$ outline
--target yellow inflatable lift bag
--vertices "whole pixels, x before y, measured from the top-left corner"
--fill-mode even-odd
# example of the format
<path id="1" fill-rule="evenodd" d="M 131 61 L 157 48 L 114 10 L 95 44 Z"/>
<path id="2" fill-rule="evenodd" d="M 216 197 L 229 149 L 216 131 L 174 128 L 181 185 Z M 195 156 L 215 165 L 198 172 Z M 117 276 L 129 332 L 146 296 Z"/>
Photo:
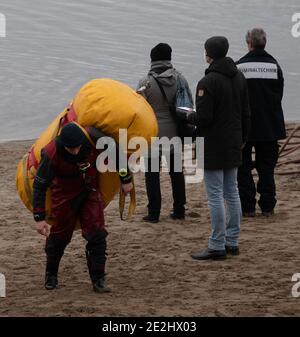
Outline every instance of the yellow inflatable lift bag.
<path id="1" fill-rule="evenodd" d="M 32 203 L 33 183 L 38 165 L 41 158 L 41 149 L 44 147 L 59 134 L 62 127 L 70 122 L 76 122 L 84 131 L 84 127 L 90 126 L 98 128 L 108 136 L 113 137 L 118 143 L 119 133 L 119 129 L 126 129 L 128 142 L 134 137 L 143 137 L 150 146 L 151 138 L 157 136 L 158 129 L 156 117 L 151 107 L 143 97 L 128 86 L 118 81 L 106 78 L 92 80 L 85 84 L 78 92 L 68 107 L 56 117 L 44 132 L 43 132 L 27 154 L 23 157 L 18 166 L 16 176 L 16 184 L 19 195 L 25 206 L 32 212 Z M 99 188 L 105 207 L 109 204 L 118 192 L 120 192 L 120 214 L 122 219 L 123 210 L 125 203 L 125 198 L 120 187 L 120 180 L 117 172 L 99 172 L 98 183 Z M 51 225 L 51 190 L 48 188 L 46 200 L 46 221 Z M 133 212 L 135 207 L 135 193 L 133 188 L 128 214 L 129 217 Z M 131 155 L 129 149 L 126 154 Z"/>

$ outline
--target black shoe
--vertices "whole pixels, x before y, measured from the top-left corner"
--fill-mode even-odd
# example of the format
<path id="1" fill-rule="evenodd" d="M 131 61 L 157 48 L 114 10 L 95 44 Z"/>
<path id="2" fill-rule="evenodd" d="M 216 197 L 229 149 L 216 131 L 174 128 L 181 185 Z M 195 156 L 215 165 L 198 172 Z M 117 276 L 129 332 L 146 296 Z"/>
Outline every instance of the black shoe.
<path id="1" fill-rule="evenodd" d="M 143 217 L 143 221 L 149 222 L 152 223 L 157 223 L 159 222 L 159 218 L 151 215 L 146 215 L 148 216 Z"/>
<path id="2" fill-rule="evenodd" d="M 98 282 L 93 283 L 93 290 L 98 293 L 102 293 L 111 292 L 111 289 L 110 288 L 106 286 L 105 282 L 105 278 L 103 277 L 101 278 L 97 281 Z"/>
<path id="3" fill-rule="evenodd" d="M 208 248 L 208 249 L 202 251 L 196 252 L 192 254 L 191 255 L 192 258 L 198 260 L 206 260 L 210 259 L 215 260 L 222 260 L 226 259 L 226 250 L 212 250 Z"/>
<path id="4" fill-rule="evenodd" d="M 251 212 L 243 212 L 243 217 L 252 217 L 250 218 L 255 217 L 255 211 Z"/>
<path id="5" fill-rule="evenodd" d="M 267 212 L 262 211 L 262 215 L 266 217 L 270 217 L 270 216 L 274 215 L 274 210 Z"/>
<path id="6" fill-rule="evenodd" d="M 45 282 L 45 289 L 50 290 L 56 289 L 58 286 L 58 280 L 56 275 L 51 275 L 50 273 L 46 273 Z"/>
<path id="7" fill-rule="evenodd" d="M 175 212 L 171 212 L 170 215 L 170 217 L 174 220 L 184 220 L 185 218 L 185 214 L 180 214 Z"/>
<path id="8" fill-rule="evenodd" d="M 239 247 L 237 246 L 229 246 L 225 245 L 225 249 L 227 254 L 234 255 L 234 256 L 239 255 Z"/>

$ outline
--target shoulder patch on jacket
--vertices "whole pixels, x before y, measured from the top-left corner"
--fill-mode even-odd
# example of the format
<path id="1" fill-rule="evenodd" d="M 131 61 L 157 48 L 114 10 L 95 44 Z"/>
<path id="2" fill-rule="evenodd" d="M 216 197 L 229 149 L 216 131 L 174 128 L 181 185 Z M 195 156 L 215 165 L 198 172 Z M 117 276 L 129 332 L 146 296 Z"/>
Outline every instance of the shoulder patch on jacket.
<path id="1" fill-rule="evenodd" d="M 199 89 L 198 92 L 197 96 L 201 96 L 200 97 L 204 96 L 204 89 Z"/>

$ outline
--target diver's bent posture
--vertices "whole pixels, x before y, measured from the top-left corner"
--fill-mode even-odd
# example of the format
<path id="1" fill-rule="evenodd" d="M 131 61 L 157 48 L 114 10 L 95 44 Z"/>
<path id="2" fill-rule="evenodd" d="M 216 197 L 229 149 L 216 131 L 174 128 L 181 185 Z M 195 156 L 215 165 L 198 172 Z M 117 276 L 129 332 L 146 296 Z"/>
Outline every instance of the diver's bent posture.
<path id="1" fill-rule="evenodd" d="M 107 233 L 105 226 L 103 208 L 100 191 L 98 191 L 96 161 L 99 152 L 89 142 L 84 132 L 73 122 L 63 127 L 60 135 L 41 150 L 41 159 L 33 185 L 33 198 L 34 218 L 37 223 L 37 231 L 41 234 L 47 236 L 45 250 L 47 256 L 45 286 L 47 290 L 55 289 L 58 284 L 57 276 L 60 262 L 67 244 L 70 242 L 77 220 L 80 220 L 83 237 L 87 240 L 86 251 L 87 264 L 94 291 L 99 292 L 111 291 L 105 284 L 106 240 Z M 49 186 L 51 190 L 51 219 L 53 223 L 49 234 L 49 227 L 45 220 L 45 209 L 46 191 Z M 128 169 L 126 176 L 121 178 L 122 188 L 125 194 L 132 190 L 131 176 Z M 99 138 L 105 135 L 97 129 L 88 127 L 87 131 L 96 144 Z"/>

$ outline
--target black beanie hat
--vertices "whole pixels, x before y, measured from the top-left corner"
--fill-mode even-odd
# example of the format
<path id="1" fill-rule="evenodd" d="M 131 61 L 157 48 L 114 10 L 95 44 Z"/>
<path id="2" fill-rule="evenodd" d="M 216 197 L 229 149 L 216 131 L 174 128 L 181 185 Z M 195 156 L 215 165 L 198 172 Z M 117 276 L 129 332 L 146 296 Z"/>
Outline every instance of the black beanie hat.
<path id="1" fill-rule="evenodd" d="M 85 136 L 82 130 L 77 125 L 73 123 L 69 123 L 62 128 L 60 136 L 60 140 L 63 146 L 70 148 L 74 148 L 79 146 L 83 144 L 85 137 Z"/>
<path id="2" fill-rule="evenodd" d="M 207 56 L 208 56 L 215 60 L 215 59 L 219 59 L 225 57 L 228 51 L 229 47 L 229 43 L 226 37 L 220 36 L 216 36 L 209 38 L 205 43 L 205 48 Z"/>
<path id="3" fill-rule="evenodd" d="M 152 49 L 150 54 L 151 60 L 152 61 L 167 60 L 171 60 L 171 56 L 172 50 L 170 46 L 168 44 L 164 43 L 159 43 Z"/>

